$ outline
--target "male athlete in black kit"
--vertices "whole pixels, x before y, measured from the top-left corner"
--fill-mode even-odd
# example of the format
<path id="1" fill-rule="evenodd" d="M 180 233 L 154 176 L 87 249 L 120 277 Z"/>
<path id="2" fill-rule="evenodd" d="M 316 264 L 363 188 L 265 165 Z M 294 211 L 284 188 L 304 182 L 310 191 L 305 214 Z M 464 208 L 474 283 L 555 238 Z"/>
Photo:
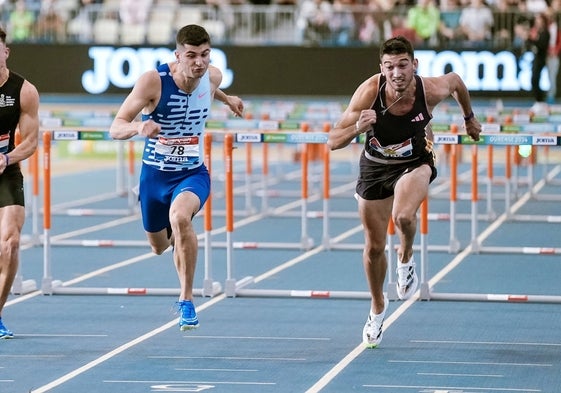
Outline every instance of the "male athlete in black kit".
<path id="1" fill-rule="evenodd" d="M 18 269 L 20 238 L 25 216 L 23 178 L 19 163 L 32 155 L 36 149 L 38 143 L 39 125 L 39 95 L 35 87 L 30 82 L 7 68 L 6 61 L 9 56 L 9 49 L 6 45 L 6 32 L 0 27 L 0 338 L 11 338 L 15 335 L 2 322 L 2 312 Z M 15 147 L 15 138 L 16 128 L 20 135 L 22 141 Z"/>
<path id="2" fill-rule="evenodd" d="M 389 300 L 382 293 L 387 267 L 385 251 L 387 227 L 391 216 L 398 230 L 400 245 L 397 251 L 398 261 L 397 273 L 398 295 L 400 299 L 409 299 L 416 290 L 418 281 L 413 260 L 413 244 L 417 226 L 416 215 L 422 202 L 428 194 L 429 183 L 436 177 L 430 125 L 432 109 L 442 101 L 451 96 L 457 101 L 464 115 L 466 133 L 477 141 L 482 127 L 473 114 L 469 92 L 460 77 L 453 72 L 437 77 L 421 77 L 416 75 L 418 61 L 415 57 L 411 43 L 402 36 L 389 39 L 382 44 L 380 53 L 381 73 L 373 75 L 358 87 L 342 117 L 329 133 L 328 144 L 332 150 L 344 148 L 360 134 L 366 133 L 364 149 L 360 158 L 360 172 L 356 188 L 360 218 L 365 230 L 365 244 L 363 256 L 363 263 L 372 298 L 370 312 L 363 330 L 363 341 L 368 348 L 376 347 L 382 341 L 383 323 Z"/>

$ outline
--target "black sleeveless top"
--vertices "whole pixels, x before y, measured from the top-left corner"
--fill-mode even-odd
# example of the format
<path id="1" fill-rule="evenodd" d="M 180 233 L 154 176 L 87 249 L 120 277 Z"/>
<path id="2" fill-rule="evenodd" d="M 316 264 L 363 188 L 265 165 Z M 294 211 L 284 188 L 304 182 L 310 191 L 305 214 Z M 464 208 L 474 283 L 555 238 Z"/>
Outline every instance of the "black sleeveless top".
<path id="1" fill-rule="evenodd" d="M 386 82 L 384 75 L 380 75 L 379 90 L 372 108 L 376 111 L 377 117 L 376 122 L 366 134 L 365 151 L 369 156 L 385 160 L 410 161 L 426 155 L 426 149 L 425 128 L 429 123 L 432 117 L 427 107 L 423 82 L 420 76 L 415 75 L 416 88 L 415 93 L 415 100 L 412 109 L 404 115 L 394 115 L 385 109 L 383 102 L 386 102 L 384 89 Z"/>
<path id="2" fill-rule="evenodd" d="M 0 154 L 3 154 L 13 150 L 15 146 L 15 133 L 19 122 L 21 110 L 20 103 L 20 92 L 24 81 L 23 77 L 11 71 L 10 70 L 8 79 L 0 88 Z"/>

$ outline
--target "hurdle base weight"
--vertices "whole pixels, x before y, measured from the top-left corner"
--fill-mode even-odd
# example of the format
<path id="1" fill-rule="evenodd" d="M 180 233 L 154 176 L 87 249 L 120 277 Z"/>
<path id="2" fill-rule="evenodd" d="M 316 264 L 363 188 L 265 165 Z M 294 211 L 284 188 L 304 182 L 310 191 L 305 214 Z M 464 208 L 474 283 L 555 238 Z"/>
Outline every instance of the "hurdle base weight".
<path id="1" fill-rule="evenodd" d="M 205 279 L 203 284 L 202 293 L 201 293 L 203 297 L 213 297 L 222 292 L 222 285 L 218 282 L 214 281 L 211 279 Z"/>
<path id="2" fill-rule="evenodd" d="M 399 298 L 397 294 L 397 282 L 390 282 L 392 283 L 388 283 L 387 288 L 386 296 L 388 300 L 392 301 L 399 300 Z"/>
<path id="3" fill-rule="evenodd" d="M 42 280 L 41 290 L 44 295 L 53 295 L 54 291 L 53 292 L 54 288 L 63 286 L 62 285 L 62 281 L 58 280 L 54 280 L 53 281 L 51 277 L 44 277 Z"/>
<path id="4" fill-rule="evenodd" d="M 34 280 L 24 280 L 18 279 L 14 281 L 14 282 L 11 289 L 11 293 L 14 295 L 22 295 L 36 291 L 37 289 L 36 281 Z"/>

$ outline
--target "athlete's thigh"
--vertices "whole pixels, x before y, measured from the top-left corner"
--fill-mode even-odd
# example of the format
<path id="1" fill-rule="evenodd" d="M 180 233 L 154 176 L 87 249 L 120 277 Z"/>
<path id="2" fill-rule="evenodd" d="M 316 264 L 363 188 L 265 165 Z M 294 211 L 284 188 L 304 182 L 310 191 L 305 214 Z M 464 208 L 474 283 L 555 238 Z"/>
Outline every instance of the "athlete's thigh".
<path id="1" fill-rule="evenodd" d="M 365 231 L 365 239 L 368 244 L 386 244 L 387 228 L 391 214 L 392 204 L 394 197 L 389 197 L 384 199 L 368 200 L 362 198 L 358 195 L 359 215 Z"/>
<path id="2" fill-rule="evenodd" d="M 408 171 L 400 177 L 395 186 L 394 193 L 394 211 L 413 214 L 416 212 L 423 200 L 427 197 L 432 171 L 431 167 L 427 163 Z"/>
<path id="3" fill-rule="evenodd" d="M 201 168 L 201 169 L 181 181 L 175 189 L 172 196 L 172 201 L 170 211 L 170 219 L 172 215 L 180 212 L 189 214 L 190 216 L 194 216 L 202 207 L 208 198 L 210 193 L 210 177 L 206 168 Z"/>
<path id="4" fill-rule="evenodd" d="M 24 223 L 25 217 L 25 207 L 18 205 L 12 205 L 8 206 L 0 207 L 0 235 L 3 240 L 10 236 L 18 236 L 21 232 Z"/>

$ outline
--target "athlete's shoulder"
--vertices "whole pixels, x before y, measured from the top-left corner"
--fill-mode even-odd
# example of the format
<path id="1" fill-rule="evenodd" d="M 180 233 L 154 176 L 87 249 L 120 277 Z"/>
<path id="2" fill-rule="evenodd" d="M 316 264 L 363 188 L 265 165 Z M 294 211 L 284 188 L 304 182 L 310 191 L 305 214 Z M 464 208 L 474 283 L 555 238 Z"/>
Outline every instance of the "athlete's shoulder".
<path id="1" fill-rule="evenodd" d="M 211 85 L 216 89 L 218 88 L 222 81 L 222 72 L 217 67 L 210 65 L 209 65 L 208 69 L 208 73 Z"/>

